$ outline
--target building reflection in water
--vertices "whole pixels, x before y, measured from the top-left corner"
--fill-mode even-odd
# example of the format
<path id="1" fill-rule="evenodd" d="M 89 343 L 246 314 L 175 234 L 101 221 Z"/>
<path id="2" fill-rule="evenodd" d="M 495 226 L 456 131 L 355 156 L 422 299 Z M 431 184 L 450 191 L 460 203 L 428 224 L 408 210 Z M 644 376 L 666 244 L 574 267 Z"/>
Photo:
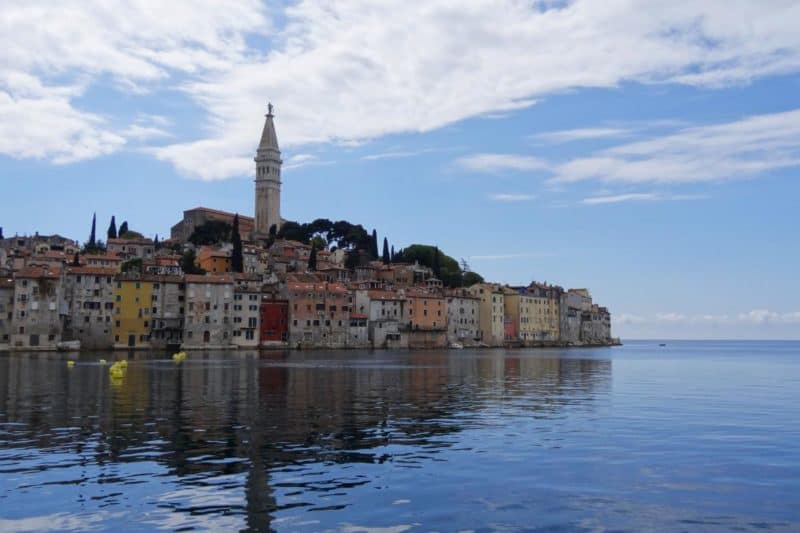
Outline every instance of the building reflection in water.
<path id="1" fill-rule="evenodd" d="M 152 498 L 166 518 L 158 524 L 177 528 L 185 523 L 166 514 L 237 516 L 248 529 L 268 529 L 276 512 L 294 505 L 314 505 L 306 502 L 286 501 L 279 494 L 346 490 L 371 481 L 365 476 L 324 482 L 312 477 L 276 487 L 270 482 L 274 474 L 312 465 L 323 471 L 327 465 L 350 463 L 378 464 L 396 459 L 397 449 L 413 449 L 416 463 L 434 459 L 440 451 L 457 442 L 458 432 L 492 425 L 494 413 L 524 417 L 555 417 L 563 409 L 592 409 L 611 387 L 611 360 L 598 357 L 577 358 L 575 352 L 544 351 L 516 352 L 466 350 L 454 352 L 251 352 L 194 354 L 180 365 L 157 354 L 131 353 L 124 379 L 110 380 L 107 368 L 96 363 L 98 355 L 83 355 L 72 370 L 67 368 L 62 354 L 20 354 L 0 356 L 0 479 L 29 469 L 40 472 L 65 466 L 45 460 L 55 452 L 83 474 L 63 482 L 75 484 L 76 504 L 97 496 L 80 491 L 89 477 L 102 476 L 108 481 L 133 482 L 125 465 L 155 464 L 177 490 Z M 181 496 L 180 487 L 195 490 L 194 497 Z M 214 498 L 224 493 L 234 494 L 241 489 L 241 497 Z M 13 483 L 0 484 L 14 491 Z"/>

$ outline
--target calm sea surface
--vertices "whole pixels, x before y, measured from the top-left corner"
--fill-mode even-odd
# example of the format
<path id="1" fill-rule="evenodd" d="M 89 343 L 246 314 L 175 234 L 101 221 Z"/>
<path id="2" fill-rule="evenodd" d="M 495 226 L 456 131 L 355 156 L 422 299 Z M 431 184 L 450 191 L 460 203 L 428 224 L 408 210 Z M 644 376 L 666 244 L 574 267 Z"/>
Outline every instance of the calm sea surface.
<path id="1" fill-rule="evenodd" d="M 337 530 L 350 532 L 560 530 L 705 530 L 724 529 L 800 531 L 800 342 L 669 342 L 665 348 L 654 342 L 631 342 L 620 348 L 558 350 L 395 352 L 194 353 L 180 364 L 156 353 L 107 354 L 108 360 L 129 358 L 126 375 L 114 380 L 98 361 L 102 354 L 82 354 L 71 369 L 64 354 L 0 354 L 0 531 L 57 530 L 249 529 L 302 531 Z"/>

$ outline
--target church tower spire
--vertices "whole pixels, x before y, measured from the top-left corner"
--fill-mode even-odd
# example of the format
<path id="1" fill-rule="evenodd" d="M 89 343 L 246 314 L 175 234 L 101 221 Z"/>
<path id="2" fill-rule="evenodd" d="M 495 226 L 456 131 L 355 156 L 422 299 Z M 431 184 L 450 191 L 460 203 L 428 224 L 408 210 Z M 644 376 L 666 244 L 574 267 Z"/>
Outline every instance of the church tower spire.
<path id="1" fill-rule="evenodd" d="M 255 231 L 256 237 L 266 238 L 270 232 L 270 228 L 274 225 L 276 230 L 280 229 L 281 222 L 280 211 L 280 191 L 281 183 L 280 178 L 282 162 L 274 124 L 273 105 L 269 103 L 265 121 L 261 137 L 254 160 L 256 164 L 255 189 Z"/>

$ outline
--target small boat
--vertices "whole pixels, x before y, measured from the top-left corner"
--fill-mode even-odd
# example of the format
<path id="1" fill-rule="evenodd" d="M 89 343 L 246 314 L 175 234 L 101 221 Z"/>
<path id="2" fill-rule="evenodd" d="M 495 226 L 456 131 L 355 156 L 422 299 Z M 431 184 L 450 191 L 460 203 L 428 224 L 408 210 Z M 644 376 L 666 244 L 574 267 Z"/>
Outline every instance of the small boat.
<path id="1" fill-rule="evenodd" d="M 73 340 L 69 341 L 62 341 L 56 343 L 56 351 L 79 351 L 81 345 L 80 340 Z"/>
<path id="2" fill-rule="evenodd" d="M 661 347 L 665 347 L 666 345 L 666 343 L 660 343 L 659 346 Z"/>
<path id="3" fill-rule="evenodd" d="M 452 349 L 462 349 L 464 348 L 463 344 L 462 344 L 458 342 L 452 342 L 449 344 L 449 348 Z"/>

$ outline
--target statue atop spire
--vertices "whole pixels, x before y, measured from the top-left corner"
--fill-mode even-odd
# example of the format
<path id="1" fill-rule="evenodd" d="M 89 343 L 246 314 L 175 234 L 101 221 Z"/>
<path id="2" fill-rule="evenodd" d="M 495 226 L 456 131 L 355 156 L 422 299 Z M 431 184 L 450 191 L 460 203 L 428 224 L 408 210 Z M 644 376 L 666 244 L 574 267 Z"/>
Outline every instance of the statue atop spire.
<path id="1" fill-rule="evenodd" d="M 273 106 L 271 102 L 268 102 L 268 112 L 267 116 L 272 117 L 273 115 Z"/>

